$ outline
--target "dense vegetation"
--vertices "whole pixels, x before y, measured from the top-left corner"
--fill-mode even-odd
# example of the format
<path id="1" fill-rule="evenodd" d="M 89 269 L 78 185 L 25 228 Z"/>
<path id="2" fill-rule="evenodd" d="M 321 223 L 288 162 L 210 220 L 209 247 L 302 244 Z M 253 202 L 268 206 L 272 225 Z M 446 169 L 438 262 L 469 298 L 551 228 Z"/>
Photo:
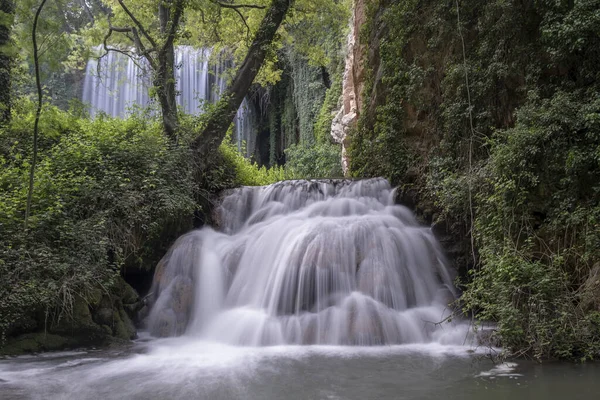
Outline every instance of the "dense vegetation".
<path id="1" fill-rule="evenodd" d="M 598 281 L 600 265 L 600 68 L 600 3 L 596 0 L 553 1 L 479 0 L 450 1 L 416 0 L 370 2 L 370 23 L 361 34 L 371 43 L 382 43 L 364 64 L 371 71 L 383 68 L 379 79 L 371 72 L 366 91 L 375 107 L 363 113 L 351 149 L 351 167 L 356 177 L 383 174 L 402 186 L 405 193 L 418 193 L 419 207 L 424 217 L 447 226 L 458 237 L 464 237 L 463 250 L 471 264 L 462 300 L 466 311 L 498 323 L 497 339 L 510 351 L 539 358 L 596 358 L 600 352 L 600 289 Z"/>
<path id="2" fill-rule="evenodd" d="M 195 208 L 194 188 L 186 150 L 169 148 L 158 124 L 139 115 L 126 120 L 102 118 L 92 120 L 53 108 L 45 108 L 42 122 L 31 215 L 27 229 L 23 228 L 23 212 L 27 194 L 28 175 L 31 161 L 31 127 L 34 116 L 34 105 L 22 100 L 14 107 L 12 123 L 0 132 L 0 254 L 0 269 L 2 277 L 0 284 L 0 328 L 2 335 L 27 331 L 38 323 L 40 314 L 46 319 L 49 327 L 72 315 L 74 303 L 80 298 L 88 300 L 99 287 L 110 292 L 125 263 L 135 268 L 140 263 L 157 260 L 156 251 L 181 230 L 191 226 L 190 216 Z M 180 220 L 180 226 L 172 227 Z"/>
<path id="3" fill-rule="evenodd" d="M 0 80 L 4 89 L 0 103 L 0 343 L 29 332 L 82 333 L 86 340 L 50 345 L 38 337 L 13 352 L 98 342 L 102 335 L 127 339 L 132 335 L 131 322 L 144 301 L 124 283 L 149 272 L 179 234 L 211 220 L 211 208 L 221 190 L 240 185 L 263 185 L 283 179 L 341 177 L 340 145 L 333 143 L 330 134 L 332 119 L 340 107 L 347 27 L 351 9 L 349 0 L 296 0 L 278 30 L 260 47 L 260 68 L 251 68 L 255 85 L 235 93 L 238 100 L 247 94 L 258 115 L 256 123 L 261 147 L 250 159 L 243 158 L 229 135 L 220 140 L 231 120 L 215 118 L 225 105 L 207 105 L 204 116 L 183 115 L 174 103 L 172 46 L 212 47 L 233 65 L 242 65 L 273 2 L 257 0 L 253 7 L 231 7 L 235 3 L 212 0 L 132 0 L 126 8 L 120 0 L 49 1 L 41 15 L 38 31 L 44 102 L 41 117 L 30 214 L 26 227 L 24 221 L 33 156 L 34 97 L 32 31 L 33 17 L 40 2 L 0 0 Z M 401 188 L 399 200 L 413 206 L 424 220 L 451 237 L 463 295 L 459 304 L 466 313 L 498 324 L 494 339 L 513 354 L 538 358 L 595 359 L 600 350 L 600 0 L 354 0 L 366 6 L 365 22 L 360 31 L 363 58 L 355 60 L 364 82 L 358 124 L 350 131 L 350 176 L 357 177 L 385 176 Z M 154 101 L 148 110 L 139 109 L 126 119 L 89 118 L 85 106 L 76 101 L 87 59 L 111 51 L 129 52 L 133 45 L 138 51 L 130 56 L 150 63 Z M 204 144 L 201 131 L 216 120 L 220 133 L 215 136 L 220 145 L 202 153 L 191 150 Z M 224 73 L 230 83 L 236 80 L 234 68 Z"/>
<path id="4" fill-rule="evenodd" d="M 240 154 L 228 135 L 217 151 L 195 152 L 190 144 L 204 140 L 198 135 L 220 109 L 221 105 L 207 105 L 203 116 L 178 114 L 172 103 L 164 105 L 161 96 L 169 96 L 173 79 L 163 79 L 178 66 L 169 61 L 169 48 L 178 43 L 217 48 L 221 57 L 231 57 L 232 62 L 242 63 L 271 1 L 258 1 L 255 7 L 229 8 L 227 2 L 203 1 L 196 2 L 140 0 L 128 8 L 117 1 L 76 2 L 61 0 L 47 2 L 2 0 L 0 57 L 2 81 L 12 90 L 3 91 L 0 127 L 0 331 L 0 346 L 3 352 L 14 353 L 111 342 L 112 338 L 129 339 L 134 333 L 132 322 L 145 302 L 124 282 L 123 277 L 143 291 L 154 266 L 177 236 L 210 220 L 212 207 L 221 190 L 239 185 L 263 185 L 284 179 L 339 175 L 339 151 L 324 136 L 327 115 L 320 126 L 322 136 L 315 142 L 312 120 L 317 113 L 330 114 L 335 104 L 324 107 L 325 87 L 320 101 L 302 97 L 300 81 L 296 93 L 300 107 L 310 101 L 315 113 L 306 116 L 295 136 L 304 138 L 302 144 L 288 143 L 287 166 L 262 167 Z M 136 57 L 156 61 L 156 68 L 147 72 L 155 84 L 150 90 L 157 100 L 147 109 L 135 108 L 127 119 L 121 119 L 100 115 L 92 120 L 77 99 L 86 60 L 98 43 L 105 42 L 104 51 L 129 51 L 127 41 L 137 34 L 143 35 Z M 325 1 L 320 5 L 300 1 L 268 49 L 266 59 L 256 79 L 257 84 L 272 85 L 279 80 L 282 64 L 277 61 L 284 53 L 309 69 L 320 70 L 338 62 L 345 17 L 337 20 L 336 13 L 348 13 L 347 5 Z M 35 163 L 33 167 L 34 142 L 32 134 L 37 109 L 32 99 L 37 91 L 31 79 L 35 65 L 31 36 L 34 25 L 38 39 L 44 106 L 41 113 Z M 320 41 L 306 34 L 334 18 L 339 29 Z M 27 194 L 31 193 L 31 213 L 25 224 Z M 146 54 L 142 50 L 153 42 L 159 47 Z M 162 15 L 163 11 L 184 13 L 179 21 L 173 14 Z M 41 15 L 37 26 L 31 17 L 39 10 Z M 165 31 L 162 22 L 179 29 Z M 314 163 L 306 158 L 315 155 L 321 161 Z M 28 190 L 32 170 L 33 191 Z M 203 21 L 203 30 L 192 22 Z M 233 71 L 225 71 L 231 83 Z M 219 122 L 226 127 L 232 120 Z"/>

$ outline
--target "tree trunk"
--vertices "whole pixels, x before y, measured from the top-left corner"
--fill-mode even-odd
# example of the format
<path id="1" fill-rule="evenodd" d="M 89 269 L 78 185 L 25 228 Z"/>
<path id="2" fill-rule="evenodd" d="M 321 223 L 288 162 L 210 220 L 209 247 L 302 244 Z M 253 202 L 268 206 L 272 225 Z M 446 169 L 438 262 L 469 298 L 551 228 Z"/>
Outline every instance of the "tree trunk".
<path id="1" fill-rule="evenodd" d="M 11 40 L 10 36 L 14 11 L 14 5 L 13 0 L 0 0 L 0 88 L 3 88 L 0 91 L 0 125 L 6 124 L 10 121 L 11 107 L 11 69 L 12 65 L 11 48 Z"/>
<path id="2" fill-rule="evenodd" d="M 174 5 L 172 0 L 168 1 L 166 0 L 159 3 L 159 18 L 161 35 L 166 36 L 166 40 L 163 46 L 158 52 L 157 59 L 158 67 L 155 73 L 154 85 L 161 108 L 163 120 L 163 125 L 165 133 L 171 140 L 176 141 L 177 122 L 177 109 L 175 79 L 174 75 L 175 61 L 174 36 L 176 31 L 171 29 L 172 24 L 178 25 L 183 7 L 183 1 L 176 1 Z M 170 12 L 172 7 L 176 7 L 174 13 Z"/>
<path id="3" fill-rule="evenodd" d="M 163 126 L 166 136 L 176 142 L 177 120 L 177 110 L 175 84 L 175 80 L 173 71 L 174 61 L 174 49 L 171 45 L 171 49 L 164 54 L 159 54 L 159 68 L 155 72 L 155 76 L 153 84 L 156 91 L 156 95 L 160 103 L 163 121 Z"/>
<path id="4" fill-rule="evenodd" d="M 242 103 L 266 57 L 268 49 L 273 40 L 278 29 L 294 0 L 273 0 L 255 36 L 244 61 L 237 71 L 232 83 L 228 88 L 214 110 L 209 115 L 201 134 L 193 141 L 191 146 L 197 157 L 201 158 L 216 151 L 218 147 L 224 138 L 229 127 L 233 121 L 238 110 Z"/>

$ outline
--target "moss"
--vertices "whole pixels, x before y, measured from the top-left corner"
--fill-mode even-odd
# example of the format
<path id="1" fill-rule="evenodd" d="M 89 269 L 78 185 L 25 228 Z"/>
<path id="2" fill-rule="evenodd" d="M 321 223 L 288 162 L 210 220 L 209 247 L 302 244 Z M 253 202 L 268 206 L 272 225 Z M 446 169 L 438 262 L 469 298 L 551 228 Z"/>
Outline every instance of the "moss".
<path id="1" fill-rule="evenodd" d="M 332 139 L 330 134 L 332 122 L 337 111 L 337 106 L 338 100 L 341 94 L 342 85 L 340 79 L 334 81 L 334 84 L 327 91 L 325 99 L 317 116 L 314 126 L 314 130 L 315 138 L 318 143 L 329 143 Z"/>
<path id="2" fill-rule="evenodd" d="M 598 31 L 597 0 L 583 0 L 575 2 L 537 2 L 464 0 L 459 2 L 417 1 L 373 2 L 360 39 L 368 43 L 369 52 L 362 66 L 366 74 L 364 107 L 356 130 L 350 134 L 350 171 L 355 176 L 386 176 L 405 193 L 411 193 L 409 201 L 425 220 L 445 221 L 449 235 L 459 239 L 449 247 L 462 249 L 463 256 L 455 257 L 461 270 L 472 270 L 464 276 L 467 286 L 462 299 L 469 311 L 498 323 L 498 337 L 507 349 L 540 359 L 548 358 L 595 359 L 600 351 L 600 319 L 590 284 L 600 253 L 600 238 L 595 227 L 600 219 L 599 174 L 597 151 L 600 142 L 598 67 L 600 60 Z"/>
<path id="3" fill-rule="evenodd" d="M 32 353 L 37 353 L 45 351 L 53 351 L 65 349 L 69 344 L 69 339 L 63 336 L 52 334 L 42 333 L 30 333 L 21 335 L 8 341 L 4 347 L 0 348 L 0 354 L 7 355 L 16 355 Z"/>
<path id="4" fill-rule="evenodd" d="M 100 303 L 103 297 L 103 292 L 101 288 L 96 288 L 92 290 L 91 290 L 88 296 L 88 303 L 93 307 L 97 307 Z"/>
<path id="5" fill-rule="evenodd" d="M 117 311 L 117 317 L 114 329 L 114 334 L 113 336 L 119 339 L 130 340 L 136 338 L 136 331 L 135 327 L 133 323 L 125 311 L 122 308 Z"/>
<path id="6" fill-rule="evenodd" d="M 292 80 L 292 95 L 295 118 L 299 135 L 297 142 L 288 142 L 288 144 L 293 144 L 298 143 L 304 145 L 310 145 L 315 143 L 314 122 L 316 120 L 324 100 L 327 89 L 323 81 L 323 71 L 321 68 L 309 65 L 308 61 L 302 56 L 298 54 L 290 47 L 286 53 L 286 58 L 290 68 L 290 73 Z M 293 118 L 292 114 L 283 117 L 286 118 Z"/>
<path id="7" fill-rule="evenodd" d="M 119 277 L 116 281 L 114 292 L 118 296 L 123 304 L 133 304 L 139 301 L 139 296 L 135 290 L 131 286 L 125 282 L 123 278 Z"/>

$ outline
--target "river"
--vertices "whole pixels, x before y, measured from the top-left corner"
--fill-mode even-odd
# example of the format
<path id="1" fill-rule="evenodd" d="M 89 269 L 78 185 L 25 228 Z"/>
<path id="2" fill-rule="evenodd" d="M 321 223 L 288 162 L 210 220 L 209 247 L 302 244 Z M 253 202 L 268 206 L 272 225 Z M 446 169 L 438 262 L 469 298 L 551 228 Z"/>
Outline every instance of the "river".
<path id="1" fill-rule="evenodd" d="M 491 361 L 490 350 L 478 345 L 478 338 L 453 304 L 458 295 L 453 283 L 455 273 L 430 228 L 421 224 L 409 209 L 395 203 L 395 191 L 385 179 L 288 181 L 262 187 L 244 187 L 228 192 L 217 211 L 220 229 L 205 228 L 180 237 L 157 267 L 149 297 L 152 308 L 144 323 L 149 333 L 126 348 L 45 354 L 0 360 L 0 397 L 10 399 L 286 399 L 595 399 L 600 398 L 600 368 L 596 365 L 547 364 L 543 366 L 523 361 L 500 364 Z"/>
<path id="2" fill-rule="evenodd" d="M 140 340 L 126 349 L 76 351 L 0 359 L 0 399 L 201 399 L 213 400 L 226 399 L 286 400 L 303 399 L 509 399 L 597 399 L 600 392 L 600 366 L 596 364 L 579 365 L 560 363 L 539 364 L 523 361 L 495 364 L 486 356 L 487 351 L 471 349 L 467 347 L 433 344 L 368 347 L 334 346 L 296 346 L 243 347 L 179 338 L 175 339 Z"/>

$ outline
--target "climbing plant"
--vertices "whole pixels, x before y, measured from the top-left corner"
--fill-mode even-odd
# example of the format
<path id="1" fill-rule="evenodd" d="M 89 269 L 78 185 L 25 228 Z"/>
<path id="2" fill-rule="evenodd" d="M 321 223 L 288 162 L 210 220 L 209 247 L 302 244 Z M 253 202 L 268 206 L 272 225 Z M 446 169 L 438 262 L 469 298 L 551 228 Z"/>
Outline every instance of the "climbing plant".
<path id="1" fill-rule="evenodd" d="M 475 254 L 471 254 L 470 239 L 457 243 L 465 255 L 460 270 L 470 269 L 463 299 L 467 311 L 498 323 L 497 337 L 508 351 L 540 358 L 596 358 L 600 344 L 600 326 L 598 322 L 598 288 L 594 284 L 598 266 L 597 214 L 600 194 L 596 187 L 598 166 L 598 77 L 600 16 L 598 0 L 566 2 L 543 1 L 529 2 L 496 0 L 443 2 L 415 1 L 398 2 L 380 1 L 369 9 L 369 23 L 362 35 L 375 47 L 363 62 L 368 74 L 365 105 L 350 148 L 351 172 L 356 176 L 384 175 L 402 187 L 402 192 L 417 192 L 417 208 L 426 218 L 449 227 L 456 237 L 474 237 Z"/>

